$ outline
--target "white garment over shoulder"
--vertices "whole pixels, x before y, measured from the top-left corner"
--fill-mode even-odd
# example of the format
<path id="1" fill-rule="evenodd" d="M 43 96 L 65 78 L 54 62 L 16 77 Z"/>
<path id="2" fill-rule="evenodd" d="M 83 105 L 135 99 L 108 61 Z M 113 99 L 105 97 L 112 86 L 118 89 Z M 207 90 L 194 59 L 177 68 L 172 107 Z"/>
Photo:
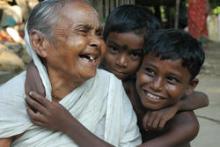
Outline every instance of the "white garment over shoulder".
<path id="1" fill-rule="evenodd" d="M 117 79 L 114 75 L 106 71 L 98 69 L 95 77 L 88 80 L 79 87 L 75 89 L 61 100 L 59 103 L 61 104 L 77 119 L 89 130 L 96 135 L 115 146 L 134 147 L 141 143 L 140 135 L 135 114 L 133 110 L 130 102 L 123 88 L 121 81 Z M 24 134 L 12 143 L 12 147 L 73 147 L 78 146 L 69 137 L 62 133 L 52 131 L 33 125 L 29 119 L 26 109 L 24 87 L 26 72 L 23 72 L 0 87 L 0 138 L 5 138 L 21 134 Z M 35 64 L 38 69 L 46 91 L 46 97 L 51 101 L 51 88 L 49 79 L 45 68 L 40 61 L 31 47 L 26 30 L 25 34 L 25 38 L 28 50 Z"/>

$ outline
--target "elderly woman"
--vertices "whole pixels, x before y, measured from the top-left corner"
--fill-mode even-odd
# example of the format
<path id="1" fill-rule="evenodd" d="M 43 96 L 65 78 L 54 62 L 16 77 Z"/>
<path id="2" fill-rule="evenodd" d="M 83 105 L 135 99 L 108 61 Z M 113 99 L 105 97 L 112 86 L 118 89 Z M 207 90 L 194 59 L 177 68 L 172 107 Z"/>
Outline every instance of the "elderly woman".
<path id="1" fill-rule="evenodd" d="M 38 70 L 46 92 L 46 97 L 53 102 L 58 102 L 62 105 L 89 131 L 105 141 L 115 146 L 120 146 L 133 147 L 141 143 L 140 136 L 136 122 L 136 117 L 133 111 L 130 103 L 123 89 L 121 82 L 111 74 L 105 71 L 97 69 L 104 52 L 101 28 L 96 11 L 91 6 L 84 2 L 79 0 L 48 0 L 38 4 L 33 10 L 27 22 L 25 33 L 25 38 L 28 50 Z M 60 132 L 56 132 L 33 125 L 28 117 L 26 109 L 24 88 L 26 72 L 23 72 L 0 87 L 0 146 L 32 147 L 46 147 L 63 146 L 67 147 L 82 146 L 81 142 L 71 139 L 66 135 Z M 41 116 L 41 111 L 35 113 Z M 81 131 L 78 131 L 80 137 L 82 137 Z"/>

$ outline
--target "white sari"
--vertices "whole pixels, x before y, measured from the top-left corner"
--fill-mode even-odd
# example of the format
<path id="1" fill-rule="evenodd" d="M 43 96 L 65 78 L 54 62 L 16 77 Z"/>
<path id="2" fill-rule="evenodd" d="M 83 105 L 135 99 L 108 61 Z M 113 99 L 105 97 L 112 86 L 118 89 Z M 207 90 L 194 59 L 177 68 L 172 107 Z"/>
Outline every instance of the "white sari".
<path id="1" fill-rule="evenodd" d="M 60 103 L 90 131 L 111 144 L 115 146 L 120 146 L 133 147 L 141 143 L 140 134 L 136 122 L 136 117 L 132 109 L 130 102 L 125 93 L 121 82 L 113 75 L 103 70 L 97 70 L 96 76 L 87 81 L 79 87 L 75 89 L 61 100 Z M 60 132 L 55 132 L 33 125 L 30 121 L 27 114 L 26 109 L 24 88 L 24 84 L 26 73 L 24 72 L 2 85 L 0 91 L 0 138 L 6 138 L 20 134 L 23 135 L 14 141 L 12 146 L 19 147 L 73 147 L 78 146 L 67 136 Z M 26 30 L 25 35 L 25 39 L 28 50 L 35 64 L 38 69 L 46 91 L 46 97 L 51 101 L 51 85 L 45 68 L 33 50 L 30 44 L 29 38 Z"/>

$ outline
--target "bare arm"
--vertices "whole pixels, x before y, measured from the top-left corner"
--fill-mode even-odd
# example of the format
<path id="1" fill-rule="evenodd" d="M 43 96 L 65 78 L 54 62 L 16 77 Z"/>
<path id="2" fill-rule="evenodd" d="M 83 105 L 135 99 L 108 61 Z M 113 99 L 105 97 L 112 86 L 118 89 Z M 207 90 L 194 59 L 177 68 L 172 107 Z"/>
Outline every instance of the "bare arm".
<path id="1" fill-rule="evenodd" d="M 109 147 L 113 146 L 107 143 L 97 137 L 88 130 L 76 119 L 66 110 L 63 106 L 56 102 L 51 102 L 49 101 L 45 98 L 34 92 L 31 92 L 30 98 L 29 96 L 26 100 L 29 107 L 28 108 L 28 113 L 33 123 L 42 127 L 44 127 L 50 129 L 54 131 L 60 131 L 66 134 L 80 146 L 83 147 L 94 146 L 105 147 Z M 35 112 L 32 110 L 34 108 Z"/>
<path id="2" fill-rule="evenodd" d="M 177 104 L 177 107 L 179 111 L 189 110 L 193 110 L 204 107 L 208 106 L 209 102 L 208 97 L 205 93 L 196 91 L 192 93 L 192 94 L 185 97 Z"/>
<path id="3" fill-rule="evenodd" d="M 0 147 L 10 147 L 10 146 L 12 142 L 12 138 L 1 138 L 0 141 Z"/>
<path id="4" fill-rule="evenodd" d="M 114 146 L 102 140 L 93 134 L 82 125 L 76 119 L 72 117 L 67 124 L 66 131 L 64 128 L 64 133 L 66 134 L 76 142 L 79 146 L 86 147 L 90 146 L 105 147 L 112 147 Z"/>
<path id="5" fill-rule="evenodd" d="M 158 110 L 152 111 L 148 111 L 145 115 L 143 121 L 143 128 L 144 126 L 145 130 L 154 129 L 159 129 L 164 128 L 164 127 L 168 121 L 174 117 L 178 111 L 182 111 L 193 110 L 203 107 L 207 106 L 209 102 L 208 99 L 207 95 L 201 92 L 192 92 L 194 93 L 182 99 L 176 104 L 172 106 Z"/>
<path id="6" fill-rule="evenodd" d="M 29 63 L 27 67 L 27 70 L 25 84 L 25 94 L 26 92 L 27 96 L 30 91 L 34 91 L 40 94 L 41 95 L 45 96 L 45 90 L 41 79 L 38 71 L 36 67 L 33 62 L 33 61 Z"/>
<path id="7" fill-rule="evenodd" d="M 168 122 L 167 126 L 166 126 L 168 130 L 164 133 L 159 136 L 142 144 L 141 146 L 146 147 L 146 146 L 161 147 L 170 147 L 179 146 L 188 142 L 195 138 L 198 133 L 199 128 L 199 124 L 194 113 L 190 111 L 185 111 L 187 112 L 182 112 L 176 115 L 173 119 Z"/>

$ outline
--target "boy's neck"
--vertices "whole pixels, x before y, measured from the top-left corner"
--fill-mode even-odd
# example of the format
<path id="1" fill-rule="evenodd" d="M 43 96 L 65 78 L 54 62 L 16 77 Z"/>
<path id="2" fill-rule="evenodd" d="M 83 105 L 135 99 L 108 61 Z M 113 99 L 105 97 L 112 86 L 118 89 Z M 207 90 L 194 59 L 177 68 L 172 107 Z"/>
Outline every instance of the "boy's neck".
<path id="1" fill-rule="evenodd" d="M 129 80 L 123 81 L 123 86 L 130 100 L 130 101 L 132 104 L 134 110 L 137 115 L 137 116 L 141 116 L 145 114 L 146 110 L 142 105 L 140 101 L 140 99 L 136 91 L 135 82 L 136 82 L 135 79 L 131 79 Z"/>

